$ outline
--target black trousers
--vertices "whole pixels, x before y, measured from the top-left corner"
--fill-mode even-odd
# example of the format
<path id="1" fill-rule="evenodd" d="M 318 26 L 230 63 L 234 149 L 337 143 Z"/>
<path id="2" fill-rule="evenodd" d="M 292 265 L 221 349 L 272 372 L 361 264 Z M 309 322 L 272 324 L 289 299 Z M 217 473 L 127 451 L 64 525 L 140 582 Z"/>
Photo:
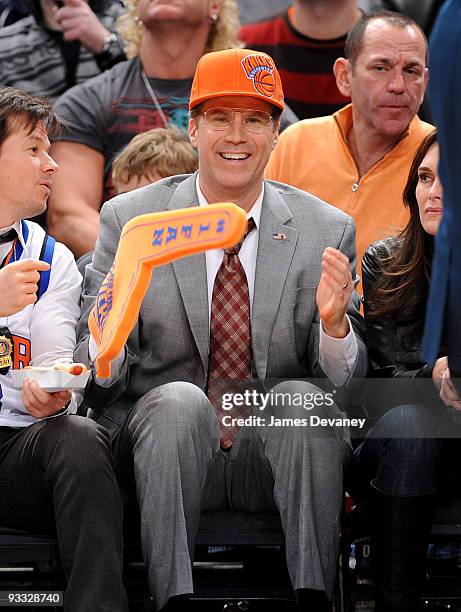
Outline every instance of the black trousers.
<path id="1" fill-rule="evenodd" d="M 114 470 L 109 438 L 105 430 L 89 419 L 73 415 L 64 415 L 44 420 L 22 429 L 0 427 L 0 525 L 39 532 L 56 530 L 62 564 L 68 581 L 65 593 L 65 609 L 73 612 L 100 611 L 115 612 L 128 610 L 127 599 L 122 580 L 122 504 Z"/>

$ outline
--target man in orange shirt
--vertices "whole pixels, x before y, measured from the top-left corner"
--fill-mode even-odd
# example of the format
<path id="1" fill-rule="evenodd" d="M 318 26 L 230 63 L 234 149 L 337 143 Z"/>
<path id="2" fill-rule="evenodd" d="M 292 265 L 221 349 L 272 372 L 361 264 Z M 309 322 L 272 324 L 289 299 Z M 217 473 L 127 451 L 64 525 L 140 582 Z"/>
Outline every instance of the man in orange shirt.
<path id="1" fill-rule="evenodd" d="M 338 87 L 343 94 L 351 97 L 353 103 L 331 116 L 305 120 L 290 126 L 280 137 L 266 170 L 267 178 L 287 183 L 310 192 L 351 215 L 356 220 L 358 264 L 368 245 L 403 228 L 408 219 L 408 210 L 403 206 L 402 193 L 414 153 L 424 137 L 433 127 L 419 120 L 416 114 L 422 102 L 428 78 L 428 71 L 426 66 L 427 42 L 421 29 L 411 18 L 394 12 L 381 12 L 361 18 L 351 30 L 346 43 L 345 58 L 337 58 L 334 69 Z"/>

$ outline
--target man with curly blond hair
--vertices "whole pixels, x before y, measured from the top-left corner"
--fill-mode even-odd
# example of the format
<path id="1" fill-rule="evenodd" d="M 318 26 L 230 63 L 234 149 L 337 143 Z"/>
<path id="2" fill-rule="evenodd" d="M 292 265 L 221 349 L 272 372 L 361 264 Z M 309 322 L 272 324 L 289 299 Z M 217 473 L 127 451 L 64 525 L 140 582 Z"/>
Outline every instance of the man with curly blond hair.
<path id="1" fill-rule="evenodd" d="M 150 0 L 128 0 L 128 13 L 121 19 L 120 26 L 129 59 L 103 74 L 66 92 L 57 102 L 56 111 L 67 127 L 60 140 L 53 145 L 53 153 L 60 166 L 60 175 L 54 186 L 48 214 L 49 231 L 79 256 L 94 248 L 99 224 L 99 210 L 102 203 L 114 194 L 111 178 L 111 164 L 114 157 L 136 134 L 158 127 L 166 127 L 172 124 L 187 131 L 189 94 L 195 67 L 203 53 L 239 46 L 237 36 L 239 25 L 236 0 L 179 0 L 167 3 Z"/>

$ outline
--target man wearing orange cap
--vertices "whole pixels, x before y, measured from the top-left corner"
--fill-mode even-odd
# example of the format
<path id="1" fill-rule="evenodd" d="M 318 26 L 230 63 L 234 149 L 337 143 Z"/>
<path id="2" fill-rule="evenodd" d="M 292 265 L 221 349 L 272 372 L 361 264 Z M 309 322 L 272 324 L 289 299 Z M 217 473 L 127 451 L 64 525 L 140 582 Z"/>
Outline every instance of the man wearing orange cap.
<path id="1" fill-rule="evenodd" d="M 110 200 L 102 209 L 99 239 L 91 264 L 86 271 L 78 360 L 91 362 L 98 352 L 85 324 L 99 289 L 113 261 L 122 226 L 137 214 L 182 209 L 231 200 L 247 212 L 249 230 L 242 242 L 230 249 L 206 251 L 155 269 L 135 326 L 124 349 L 114 361 L 110 380 L 95 378 L 86 391 L 86 402 L 92 407 L 95 418 L 112 430 L 122 483 L 138 499 L 141 516 L 141 534 L 150 587 L 157 609 L 187 609 L 187 595 L 193 592 L 191 563 L 201 510 L 226 509 L 279 513 L 286 537 L 287 564 L 301 610 L 330 610 L 337 558 L 344 469 L 350 457 L 347 421 L 334 403 L 332 394 L 300 379 L 322 378 L 326 385 L 342 385 L 366 373 L 366 351 L 363 343 L 358 298 L 353 288 L 356 281 L 353 221 L 348 216 L 309 194 L 288 186 L 263 180 L 264 169 L 278 137 L 279 117 L 284 106 L 280 77 L 270 56 L 246 49 L 233 49 L 203 55 L 197 67 L 191 94 L 189 136 L 199 155 L 199 173 L 172 177 Z M 254 383 L 238 396 L 228 380 Z"/>

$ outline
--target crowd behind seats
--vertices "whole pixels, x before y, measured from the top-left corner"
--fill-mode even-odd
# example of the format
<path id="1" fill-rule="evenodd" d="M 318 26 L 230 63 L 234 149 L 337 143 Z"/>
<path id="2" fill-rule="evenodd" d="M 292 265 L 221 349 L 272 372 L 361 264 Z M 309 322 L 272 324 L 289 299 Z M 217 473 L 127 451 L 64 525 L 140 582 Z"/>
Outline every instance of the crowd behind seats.
<path id="1" fill-rule="evenodd" d="M 286 101 L 300 119 L 329 115 L 345 105 L 351 99 L 338 90 L 333 73 L 333 66 L 336 59 L 344 54 L 344 48 L 348 31 L 363 13 L 370 13 L 384 7 L 378 0 L 366 1 L 348 0 L 338 5 L 334 0 L 326 0 L 320 4 L 296 0 L 283 12 L 278 12 L 255 23 L 248 23 L 241 28 L 240 36 L 248 48 L 256 49 L 266 52 L 274 58 L 281 73 Z"/>
<path id="2" fill-rule="evenodd" d="M 296 0 L 291 4 L 280 0 L 276 10 L 269 11 L 267 6 L 260 4 L 257 10 L 253 3 L 241 1 L 239 5 L 242 24 L 240 35 L 247 47 L 267 52 L 274 58 L 281 72 L 287 102 L 299 119 L 328 115 L 345 105 L 350 100 L 338 90 L 333 74 L 333 65 L 336 58 L 343 55 L 347 32 L 362 12 L 369 13 L 385 10 L 398 11 L 412 17 L 429 36 L 435 18 L 443 0 L 414 1 L 402 0 L 350 0 L 339 5 L 335 1 L 325 0 L 321 3 L 313 3 Z M 430 117 L 430 109 L 427 102 L 422 109 L 422 118 Z M 251 15 L 251 8 L 258 14 Z"/>
<path id="3" fill-rule="evenodd" d="M 77 257 L 93 249 L 96 240 L 100 207 L 114 192 L 111 180 L 111 165 L 113 157 L 134 135 L 152 128 L 174 125 L 187 131 L 189 93 L 196 64 L 203 52 L 233 47 L 238 44 L 238 18 L 236 0 L 221 0 L 208 6 L 202 1 L 180 21 L 172 19 L 170 13 L 175 8 L 163 6 L 159 13 L 148 7 L 134 0 L 120 25 L 129 58 L 96 78 L 70 90 L 59 99 L 55 106 L 57 114 L 67 125 L 59 141 L 53 144 L 53 154 L 60 167 L 60 177 L 56 180 L 48 211 L 48 223 L 51 233 L 68 245 Z M 85 175 L 85 182 L 79 179 Z"/>
<path id="4" fill-rule="evenodd" d="M 123 6 L 116 0 L 92 0 L 88 3 L 84 0 L 59 8 L 52 3 L 41 0 L 30 0 L 30 14 L 11 25 L 0 29 L 0 83 L 4 86 L 14 87 L 25 90 L 32 95 L 43 96 L 53 102 L 68 89 L 97 75 L 125 58 L 121 41 L 116 30 L 116 21 L 123 12 Z"/>

